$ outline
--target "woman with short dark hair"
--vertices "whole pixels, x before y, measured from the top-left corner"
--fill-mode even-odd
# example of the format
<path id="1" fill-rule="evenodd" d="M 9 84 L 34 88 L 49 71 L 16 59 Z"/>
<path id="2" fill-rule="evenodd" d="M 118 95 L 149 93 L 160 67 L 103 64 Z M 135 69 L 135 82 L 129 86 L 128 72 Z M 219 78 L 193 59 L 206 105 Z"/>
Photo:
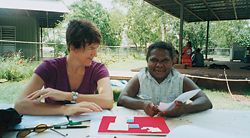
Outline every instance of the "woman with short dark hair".
<path id="1" fill-rule="evenodd" d="M 84 20 L 72 20 L 68 25 L 66 36 L 67 46 L 69 53 L 67 56 L 61 58 L 57 58 L 45 61 L 37 67 L 30 81 L 17 101 L 15 105 L 16 110 L 21 114 L 42 115 L 75 115 L 87 112 L 93 112 L 100 111 L 104 108 L 111 109 L 113 105 L 113 95 L 110 83 L 109 73 L 107 69 L 103 64 L 93 61 L 93 59 L 97 54 L 97 49 L 101 41 L 101 35 L 95 25 L 88 21 Z"/>

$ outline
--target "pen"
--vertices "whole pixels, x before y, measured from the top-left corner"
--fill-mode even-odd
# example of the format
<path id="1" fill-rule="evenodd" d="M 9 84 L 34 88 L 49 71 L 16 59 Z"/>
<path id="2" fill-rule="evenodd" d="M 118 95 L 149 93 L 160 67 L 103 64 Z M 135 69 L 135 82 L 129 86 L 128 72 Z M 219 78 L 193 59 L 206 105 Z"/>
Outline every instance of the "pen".
<path id="1" fill-rule="evenodd" d="M 72 125 L 79 125 L 83 122 L 77 121 L 75 121 L 69 120 L 69 123 L 67 124 Z"/>
<path id="2" fill-rule="evenodd" d="M 54 126 L 54 129 L 64 129 L 77 128 L 86 128 L 90 126 L 82 125 L 77 125 L 73 126 L 69 125 L 67 126 Z"/>

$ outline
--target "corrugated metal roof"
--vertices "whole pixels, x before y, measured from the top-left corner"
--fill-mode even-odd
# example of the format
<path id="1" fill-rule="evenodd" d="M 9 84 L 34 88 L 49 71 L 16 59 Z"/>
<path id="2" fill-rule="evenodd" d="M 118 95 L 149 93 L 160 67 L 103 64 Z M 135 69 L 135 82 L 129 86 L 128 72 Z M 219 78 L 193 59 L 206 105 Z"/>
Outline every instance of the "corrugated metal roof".
<path id="1" fill-rule="evenodd" d="M 0 0 L 0 8 L 7 9 L 17 9 L 22 10 L 39 11 L 43 11 L 56 12 L 65 13 L 69 12 L 68 8 L 66 7 L 62 1 L 56 0 Z"/>
<path id="2" fill-rule="evenodd" d="M 143 0 L 145 1 L 172 15 L 178 18 L 180 18 L 180 6 L 182 1 L 183 1 L 184 9 L 184 20 L 188 22 L 210 21 L 231 20 L 250 19 L 250 0 Z"/>
<path id="3" fill-rule="evenodd" d="M 0 0 L 0 15 L 11 16 L 15 15 L 30 16 L 35 16 L 39 23 L 40 27 L 48 27 L 46 28 L 54 27 L 57 22 L 64 19 L 63 18 L 62 15 L 69 12 L 68 8 L 66 7 L 62 1 L 56 0 Z"/>

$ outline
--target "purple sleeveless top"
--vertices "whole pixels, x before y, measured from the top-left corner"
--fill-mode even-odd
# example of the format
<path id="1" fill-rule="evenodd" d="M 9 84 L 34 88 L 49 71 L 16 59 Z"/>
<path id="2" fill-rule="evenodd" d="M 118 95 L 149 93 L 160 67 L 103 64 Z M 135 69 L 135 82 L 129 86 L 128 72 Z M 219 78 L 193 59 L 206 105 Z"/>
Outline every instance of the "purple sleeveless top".
<path id="1" fill-rule="evenodd" d="M 85 67 L 85 72 L 84 76 L 80 85 L 76 90 L 72 90 L 70 87 L 66 66 L 66 57 L 61 57 L 63 58 L 57 58 L 49 60 L 46 60 L 36 68 L 35 73 L 39 76 L 41 77 L 44 82 L 44 87 L 47 88 L 52 88 L 63 91 L 69 92 L 73 91 L 77 91 L 80 94 L 96 94 L 97 92 L 97 81 L 105 77 L 109 77 L 109 73 L 107 69 L 104 65 L 104 64 L 93 61 L 92 60 L 92 64 L 88 67 Z M 46 100 L 47 103 L 58 103 L 62 104 L 69 103 L 68 101 L 54 101 L 48 98 Z"/>

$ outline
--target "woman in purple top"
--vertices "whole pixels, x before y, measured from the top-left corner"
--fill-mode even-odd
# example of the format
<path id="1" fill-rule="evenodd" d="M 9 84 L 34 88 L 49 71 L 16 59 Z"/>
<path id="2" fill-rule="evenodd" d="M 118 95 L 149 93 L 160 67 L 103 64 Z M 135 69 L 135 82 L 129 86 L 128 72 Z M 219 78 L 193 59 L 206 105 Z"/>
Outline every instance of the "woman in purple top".
<path id="1" fill-rule="evenodd" d="M 100 33 L 96 27 L 88 21 L 84 20 L 72 20 L 69 24 L 66 33 L 66 40 L 69 53 L 66 57 L 47 60 L 38 66 L 26 88 L 18 99 L 15 104 L 15 108 L 20 114 L 43 115 L 75 115 L 87 112 L 92 112 L 101 111 L 102 108 L 111 109 L 113 105 L 113 97 L 108 70 L 103 64 L 93 61 L 93 59 L 97 54 L 97 49 L 100 43 L 101 37 Z M 74 103 L 76 104 L 69 104 Z"/>

